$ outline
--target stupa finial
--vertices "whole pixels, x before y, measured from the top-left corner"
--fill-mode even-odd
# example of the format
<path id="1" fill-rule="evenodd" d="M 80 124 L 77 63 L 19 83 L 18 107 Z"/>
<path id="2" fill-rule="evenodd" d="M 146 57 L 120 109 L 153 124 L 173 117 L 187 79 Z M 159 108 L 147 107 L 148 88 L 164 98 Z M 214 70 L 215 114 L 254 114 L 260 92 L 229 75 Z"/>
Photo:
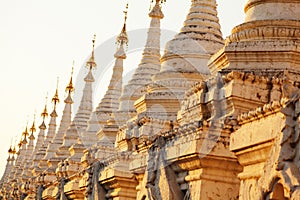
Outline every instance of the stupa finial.
<path id="1" fill-rule="evenodd" d="M 66 88 L 66 92 L 70 93 L 69 94 L 73 92 L 74 90 L 74 88 L 72 80 L 73 75 L 74 71 L 74 69 L 75 61 L 73 60 L 72 68 L 71 73 L 71 77 L 69 83 Z"/>
<path id="2" fill-rule="evenodd" d="M 21 137 L 19 142 L 18 145 L 18 149 L 20 149 L 22 145 L 22 137 Z"/>
<path id="3" fill-rule="evenodd" d="M 56 91 L 54 97 L 53 96 L 52 101 L 54 104 L 54 110 L 56 107 L 57 103 L 59 103 L 60 99 L 59 101 L 58 92 L 58 87 L 59 79 L 57 76 L 57 82 Z"/>
<path id="4" fill-rule="evenodd" d="M 48 94 L 47 93 L 46 100 L 43 112 L 41 114 L 42 119 L 43 117 L 43 122 L 48 115 L 47 106 L 48 97 Z"/>
<path id="5" fill-rule="evenodd" d="M 16 146 L 15 144 L 12 150 L 12 154 L 16 154 Z"/>
<path id="6" fill-rule="evenodd" d="M 123 27 L 121 32 L 117 38 L 117 44 L 119 44 L 121 46 L 125 44 L 128 45 L 128 37 L 126 29 L 127 18 L 128 12 L 128 2 L 126 5 L 126 9 L 123 11 L 124 15 L 124 22 Z"/>
<path id="7" fill-rule="evenodd" d="M 30 130 L 32 136 L 34 132 L 36 132 L 35 124 L 36 114 L 35 112 L 34 116 L 33 123 L 30 129 Z"/>
<path id="8" fill-rule="evenodd" d="M 24 137 L 22 142 L 20 143 L 25 144 L 27 144 L 27 136 L 29 135 L 28 130 L 28 121 L 25 129 L 23 133 L 22 134 L 23 138 Z"/>
<path id="9" fill-rule="evenodd" d="M 10 147 L 8 151 L 9 154 L 12 154 L 13 150 L 12 145 L 12 138 L 11 141 Z"/>
<path id="10" fill-rule="evenodd" d="M 87 61 L 86 66 L 88 68 L 91 70 L 91 69 L 96 68 L 97 65 L 94 58 L 95 40 L 96 42 L 96 34 L 94 34 L 94 37 L 92 41 L 92 53 L 90 59 Z"/>
<path id="11" fill-rule="evenodd" d="M 45 105 L 43 112 L 41 113 L 42 121 L 41 126 L 40 124 L 39 128 L 45 130 L 46 128 L 45 122 L 45 118 L 48 117 L 47 105 L 48 95 L 47 93 Z"/>

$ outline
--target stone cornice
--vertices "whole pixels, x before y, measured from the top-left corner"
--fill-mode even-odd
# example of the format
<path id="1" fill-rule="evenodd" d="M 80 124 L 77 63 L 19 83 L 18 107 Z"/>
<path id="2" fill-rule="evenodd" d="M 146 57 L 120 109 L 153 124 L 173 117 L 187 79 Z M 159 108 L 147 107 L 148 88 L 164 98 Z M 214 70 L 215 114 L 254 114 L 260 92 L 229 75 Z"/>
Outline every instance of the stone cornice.
<path id="1" fill-rule="evenodd" d="M 247 112 L 249 113 L 244 113 L 238 116 L 238 122 L 240 125 L 254 121 L 265 117 L 275 113 L 280 112 L 280 108 L 282 107 L 282 103 L 277 101 L 275 101 L 268 104 L 266 104 L 262 107 L 258 107 L 257 109 Z"/>
<path id="2" fill-rule="evenodd" d="M 300 21 L 286 20 L 259 20 L 261 21 L 257 21 L 245 23 L 235 27 L 232 31 L 232 34 L 227 38 L 226 43 L 227 44 L 230 42 L 234 42 L 252 40 L 264 40 L 285 39 L 289 38 L 290 39 L 292 38 L 296 40 L 299 40 L 300 36 Z"/>
<path id="3" fill-rule="evenodd" d="M 299 0 L 290 0 L 287 2 L 287 0 L 249 0 L 244 9 L 245 13 L 246 12 L 252 7 L 260 4 L 270 3 L 299 3 Z"/>

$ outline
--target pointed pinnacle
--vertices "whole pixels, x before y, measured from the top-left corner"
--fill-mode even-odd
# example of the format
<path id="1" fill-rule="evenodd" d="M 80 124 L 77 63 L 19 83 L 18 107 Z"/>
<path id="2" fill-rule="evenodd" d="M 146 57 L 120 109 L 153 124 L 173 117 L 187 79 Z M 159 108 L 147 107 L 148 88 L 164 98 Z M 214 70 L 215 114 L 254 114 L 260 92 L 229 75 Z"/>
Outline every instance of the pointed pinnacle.
<path id="1" fill-rule="evenodd" d="M 69 94 L 73 92 L 74 90 L 74 88 L 72 80 L 74 69 L 74 63 L 76 62 L 73 61 L 72 69 L 71 73 L 71 77 L 69 83 L 66 88 L 66 92 L 70 93 Z"/>
<path id="2" fill-rule="evenodd" d="M 94 51 L 96 38 L 96 34 L 94 34 L 94 37 L 92 41 L 92 53 L 90 58 L 87 62 L 86 65 L 87 69 L 88 67 L 91 71 L 94 67 L 95 69 L 97 65 L 94 58 Z"/>
<path id="3" fill-rule="evenodd" d="M 58 90 L 58 86 L 59 78 L 57 78 L 57 85 L 55 94 L 53 98 L 52 97 L 52 101 L 54 104 L 54 110 L 56 107 L 57 103 L 59 103 Z"/>
<path id="4" fill-rule="evenodd" d="M 48 116 L 47 105 L 45 105 L 43 112 L 42 111 L 41 115 L 43 118 L 43 120 Z"/>
<path id="5" fill-rule="evenodd" d="M 35 124 L 35 120 L 34 119 L 31 129 L 30 127 L 30 131 L 33 135 L 34 132 L 36 132 Z"/>
<path id="6" fill-rule="evenodd" d="M 128 36 L 126 30 L 127 17 L 128 11 L 128 3 L 126 6 L 126 10 L 122 12 L 124 12 L 124 22 L 123 27 L 121 32 L 118 36 L 117 39 L 117 44 L 122 45 L 124 44 L 128 45 Z"/>
<path id="7" fill-rule="evenodd" d="M 25 138 L 29 135 L 28 131 L 28 127 L 27 124 L 25 130 L 22 134 Z"/>

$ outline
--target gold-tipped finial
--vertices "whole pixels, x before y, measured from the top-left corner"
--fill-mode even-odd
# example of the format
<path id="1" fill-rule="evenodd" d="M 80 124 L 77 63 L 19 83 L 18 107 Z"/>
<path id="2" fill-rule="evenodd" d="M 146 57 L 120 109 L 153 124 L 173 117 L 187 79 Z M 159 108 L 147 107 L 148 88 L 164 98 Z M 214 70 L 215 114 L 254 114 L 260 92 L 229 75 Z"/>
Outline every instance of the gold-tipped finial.
<path id="1" fill-rule="evenodd" d="M 15 136 L 14 146 L 12 150 L 12 154 L 16 154 L 17 153 L 16 148 L 17 145 L 18 147 L 17 142 L 17 136 Z"/>
<path id="2" fill-rule="evenodd" d="M 18 148 L 20 149 L 22 145 L 22 138 L 21 138 L 18 144 Z"/>
<path id="3" fill-rule="evenodd" d="M 126 25 L 127 21 L 128 9 L 128 4 L 129 6 L 128 2 L 126 5 L 126 9 L 123 11 L 124 15 L 124 23 L 123 27 L 122 32 L 126 32 Z"/>
<path id="4" fill-rule="evenodd" d="M 34 114 L 34 118 L 33 123 L 30 129 L 31 134 L 34 134 L 32 133 L 36 132 L 35 123 L 36 114 Z"/>
<path id="5" fill-rule="evenodd" d="M 15 144 L 12 150 L 12 154 L 16 154 L 16 146 Z"/>
<path id="6" fill-rule="evenodd" d="M 128 36 L 126 30 L 127 17 L 128 11 L 128 4 L 127 2 L 125 11 L 123 11 L 124 15 L 124 22 L 122 30 L 120 34 L 118 35 L 117 40 L 117 44 L 121 45 L 125 44 L 128 45 Z"/>
<path id="7" fill-rule="evenodd" d="M 12 147 L 11 145 L 8 151 L 9 154 L 12 154 L 12 150 L 13 152 Z"/>
<path id="8" fill-rule="evenodd" d="M 22 141 L 21 139 L 21 147 L 23 143 L 24 144 L 27 144 L 27 136 L 29 135 L 28 130 L 28 121 L 25 129 L 23 133 L 22 134 L 23 138 L 24 137 Z"/>
<path id="9" fill-rule="evenodd" d="M 47 106 L 48 95 L 47 93 L 45 105 L 43 112 L 41 114 L 42 119 L 43 117 L 43 122 L 48 115 Z"/>
<path id="10" fill-rule="evenodd" d="M 12 143 L 12 139 L 11 137 L 11 142 L 10 147 L 8 151 L 9 154 L 13 154 Z"/>
<path id="11" fill-rule="evenodd" d="M 72 81 L 73 74 L 74 70 L 75 61 L 73 59 L 73 63 L 72 68 L 70 81 L 66 88 L 66 92 L 70 93 L 69 94 L 73 92 L 74 91 L 74 87 Z"/>
<path id="12" fill-rule="evenodd" d="M 23 133 L 22 132 L 22 136 L 26 137 L 25 138 L 29 135 L 28 130 L 28 121 L 25 129 Z"/>
<path id="13" fill-rule="evenodd" d="M 54 108 L 56 108 L 57 103 L 59 103 L 58 91 L 58 87 L 59 79 L 57 76 L 57 82 L 56 91 L 54 97 L 53 96 L 52 101 L 54 104 Z"/>
<path id="14" fill-rule="evenodd" d="M 92 53 L 90 58 L 87 62 L 86 65 L 87 69 L 88 67 L 91 71 L 94 67 L 95 69 L 97 65 L 94 58 L 94 51 L 96 38 L 96 34 L 94 34 L 94 37 L 92 41 Z"/>
<path id="15" fill-rule="evenodd" d="M 45 130 L 46 128 L 45 122 L 45 118 L 48 117 L 47 104 L 48 96 L 48 92 L 47 94 L 45 104 L 45 106 L 43 112 L 41 113 L 42 121 L 41 126 L 40 124 L 39 129 L 41 129 Z"/>

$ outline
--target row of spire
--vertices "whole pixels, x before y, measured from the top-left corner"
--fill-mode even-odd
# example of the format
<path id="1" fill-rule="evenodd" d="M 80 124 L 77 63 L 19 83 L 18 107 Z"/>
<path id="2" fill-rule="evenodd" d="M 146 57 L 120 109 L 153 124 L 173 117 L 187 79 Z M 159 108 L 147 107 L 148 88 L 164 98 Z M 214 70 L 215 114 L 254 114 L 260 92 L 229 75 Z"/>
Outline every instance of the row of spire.
<path id="1" fill-rule="evenodd" d="M 180 107 L 186 91 L 191 89 L 196 83 L 203 82 L 208 91 L 200 93 L 200 98 L 204 95 L 207 112 L 213 116 L 207 116 L 213 125 L 214 115 L 219 116 L 219 110 L 223 110 L 213 101 L 223 100 L 219 92 L 218 76 L 214 74 L 214 69 L 234 69 L 241 66 L 242 70 L 257 69 L 256 63 L 261 64 L 266 59 L 261 59 L 270 52 L 269 46 L 266 52 L 258 53 L 250 44 L 250 49 L 239 41 L 252 43 L 251 37 L 256 37 L 257 30 L 247 35 L 240 30 L 258 28 L 250 23 L 246 23 L 235 30 L 226 47 L 231 44 L 231 48 L 225 48 L 216 9 L 216 0 L 192 0 L 192 5 L 182 28 L 166 46 L 164 56 L 160 56 L 160 21 L 164 16 L 160 6 L 165 0 L 156 0 L 149 14 L 151 19 L 145 47 L 142 54 L 142 58 L 130 81 L 122 88 L 123 60 L 127 57 L 123 46 L 128 44 L 128 37 L 126 32 L 127 14 L 127 5 L 122 30 L 117 39 L 118 48 L 115 54 L 115 63 L 111 80 L 106 93 L 94 112 L 92 112 L 92 85 L 94 81 L 93 72 L 97 65 L 95 61 L 95 36 L 92 42 L 92 54 L 86 64 L 88 72 L 84 79 L 85 84 L 79 108 L 73 120 L 71 119 L 72 93 L 74 89 L 72 81 L 73 68 L 70 81 L 66 89 L 67 96 L 60 126 L 56 132 L 56 106 L 59 101 L 57 89 L 52 100 L 54 105 L 46 135 L 45 119 L 48 115 L 46 105 L 42 115 L 43 119 L 35 148 L 33 144 L 35 128 L 35 119 L 29 131 L 27 126 L 22 136 L 17 153 L 15 147 L 10 146 L 8 162 L 0 187 L 4 180 L 14 180 L 4 187 L 14 194 L 20 191 L 20 182 L 23 189 L 31 187 L 30 180 L 41 187 L 57 181 L 61 191 L 55 198 L 64 200 L 63 181 L 64 175 L 69 183 L 73 181 L 74 174 L 78 172 L 82 163 L 92 164 L 88 159 L 89 149 L 84 156 L 84 150 L 94 145 L 100 156 L 94 156 L 95 160 L 103 158 L 109 159 L 109 154 L 114 155 L 120 152 L 127 156 L 135 155 L 145 151 L 154 136 L 158 137 L 157 144 L 160 149 L 159 137 L 163 131 L 173 129 L 175 124 L 188 129 L 177 117 L 182 117 Z M 270 10 L 263 0 L 250 0 L 245 9 L 248 13 L 247 22 L 266 17 L 267 19 L 273 14 L 265 16 L 260 13 L 248 9 L 261 3 L 264 9 Z M 147 170 L 141 182 L 146 184 L 144 189 L 155 187 L 159 178 L 156 173 L 159 169 L 152 171 L 153 165 L 148 163 Z M 275 18 L 276 22 L 291 30 L 280 32 L 280 39 L 286 42 L 296 38 L 296 32 L 299 28 L 298 24 L 289 27 L 285 21 L 280 21 Z M 162 182 L 164 186 L 164 191 L 176 191 L 169 195 L 169 199 L 174 199 L 174 194 L 181 194 L 180 189 L 173 186 L 170 181 L 166 184 Z M 261 32 L 266 33 L 260 40 L 278 40 L 277 33 L 263 29 Z M 99 184 L 99 171 L 96 170 L 88 174 L 86 182 L 95 181 L 97 188 Z M 122 165 L 124 174 L 129 170 L 129 161 L 121 162 L 108 167 L 115 168 Z M 199 115 L 204 113 L 187 109 L 189 113 L 197 115 L 196 119 L 189 116 L 187 120 L 202 120 Z M 200 99 L 188 99 L 192 109 L 197 108 L 196 104 L 201 106 Z M 300 18 L 294 13 L 291 17 L 288 13 L 286 18 L 291 20 Z M 256 53 L 257 57 L 246 58 L 247 52 Z M 263 20 L 258 23 L 273 24 L 274 21 Z M 278 45 L 277 53 L 287 52 Z M 299 66 L 295 64 L 289 68 L 299 71 Z M 212 62 L 208 68 L 209 59 L 218 59 L 216 63 Z M 265 50 L 264 42 L 255 44 Z M 183 162 L 184 152 L 177 155 Z M 140 185 L 133 190 L 140 188 L 139 195 L 144 194 Z M 139 170 L 144 167 L 144 160 L 140 162 Z M 295 34 L 283 36 L 281 34 L 290 33 L 294 30 Z M 47 188 L 50 194 L 50 198 L 54 198 L 51 189 Z M 230 119 L 235 117 L 229 109 Z M 190 154 L 186 154 L 186 160 L 190 161 Z M 289 5 L 278 8 L 284 11 Z M 167 178 L 163 181 L 169 181 L 173 179 Z M 228 156 L 225 148 L 225 153 L 224 158 Z M 159 154 L 158 163 L 162 158 Z M 285 13 L 280 11 L 280 17 Z M 214 77 L 213 81 L 207 80 Z M 299 7 L 293 7 L 295 11 Z M 237 47 L 244 50 L 236 50 Z M 117 185 L 114 179 L 113 185 Z M 18 155 L 15 160 L 14 154 Z M 151 171 L 152 175 L 146 174 Z M 154 145 L 149 150 L 153 150 Z M 139 199 L 144 199 L 142 195 Z M 191 129 L 195 129 L 194 125 Z"/>
<path id="2" fill-rule="evenodd" d="M 122 89 L 122 82 L 113 83 L 114 80 L 121 80 L 123 70 L 115 70 L 108 90 L 103 99 L 100 103 L 96 110 L 97 113 L 105 111 L 108 106 L 113 108 L 117 113 L 117 110 L 125 112 L 134 110 L 133 104 L 142 93 L 135 91 L 138 90 L 142 90 L 145 85 L 151 83 L 151 77 L 159 71 L 160 67 L 160 40 L 156 40 L 160 37 L 160 21 L 164 16 L 161 10 L 161 6 L 160 4 L 165 2 L 165 0 L 155 0 L 155 4 L 149 14 L 151 21 L 147 41 L 143 53 L 143 57 L 139 66 L 128 85 L 125 86 L 123 95 L 120 97 L 121 103 L 120 109 L 118 104 L 113 105 L 115 102 L 109 102 L 106 100 L 116 96 L 111 88 L 115 88 L 115 93 L 120 93 Z M 66 103 L 63 113 L 61 124 L 56 134 L 56 119 L 58 116 L 56 110 L 57 105 L 60 101 L 58 94 L 58 79 L 55 93 L 52 99 L 53 109 L 50 115 L 50 120 L 47 134 L 45 134 L 46 127 L 45 120 L 48 116 L 47 106 L 45 105 L 43 112 L 41 113 L 42 121 L 41 125 L 39 127 L 40 130 L 34 152 L 40 155 L 47 152 L 52 149 L 51 146 L 55 145 L 55 142 L 61 143 L 63 141 L 64 133 L 71 122 L 71 127 L 68 129 L 70 132 L 76 123 L 76 129 L 81 129 L 80 132 L 88 128 L 87 134 L 92 126 L 91 123 L 89 128 L 87 123 L 92 108 L 92 84 L 94 81 L 92 70 L 96 68 L 97 65 L 95 61 L 95 48 L 96 34 L 92 41 L 92 52 L 90 58 L 85 64 L 89 71 L 84 80 L 86 82 L 81 103 L 72 123 L 71 120 L 71 105 L 73 102 L 71 95 L 74 91 L 74 87 L 72 81 L 73 77 L 74 63 L 73 63 L 70 81 L 66 88 L 66 91 L 68 95 L 64 102 Z M 124 49 L 124 45 L 128 45 L 128 36 L 126 31 L 126 27 L 128 8 L 128 3 L 124 12 L 124 24 L 121 33 L 118 35 L 117 40 L 118 49 L 115 55 L 116 61 L 115 66 L 123 68 L 123 61 L 126 57 Z M 34 121 L 30 130 L 31 134 L 29 135 L 27 126 L 22 134 L 22 138 L 18 145 L 19 151 L 15 152 L 10 149 L 10 155 L 16 154 L 20 156 L 21 152 L 27 152 L 27 155 L 33 149 L 34 133 L 36 130 Z M 127 95 L 126 91 L 134 91 L 136 95 L 131 94 Z M 29 143 L 26 151 L 27 137 L 29 136 Z M 122 103 L 126 104 L 126 108 L 122 108 Z M 95 122 L 99 121 L 98 118 Z M 83 135 L 81 138 L 85 138 Z M 54 155 L 49 155 L 50 157 Z"/>
<path id="3" fill-rule="evenodd" d="M 116 43 L 119 47 L 115 54 L 115 58 L 125 59 L 126 57 L 124 49 L 124 45 L 128 45 L 128 36 L 126 31 L 126 27 L 128 8 L 128 2 L 126 5 L 126 10 L 124 10 L 124 22 L 123 27 L 121 33 L 117 36 Z M 96 33 L 92 40 L 92 51 L 91 55 L 89 59 L 86 63 L 86 67 L 87 67 L 89 71 L 87 76 L 83 79 L 87 82 L 95 82 L 91 71 L 97 67 L 95 60 L 95 51 Z M 28 143 L 27 138 L 31 141 L 35 141 L 34 132 L 36 132 L 35 121 L 35 115 L 34 118 L 33 123 L 28 132 L 28 126 L 27 124 L 23 133 L 22 131 L 21 139 L 17 146 L 21 149 L 22 145 Z M 67 92 L 67 97 L 64 101 L 66 105 L 68 104 L 72 104 L 73 102 L 71 95 L 75 89 L 73 85 L 73 80 L 74 66 L 75 62 L 73 61 L 70 80 L 68 84 L 65 89 L 66 94 Z M 53 110 L 50 115 L 53 118 L 57 117 L 56 108 L 60 101 L 58 93 L 58 84 L 59 80 L 57 77 L 57 81 L 55 93 L 51 101 L 53 104 Z M 38 129 L 42 130 L 46 130 L 46 126 L 45 121 L 48 116 L 47 101 L 48 97 L 46 97 L 46 103 L 43 110 L 41 114 L 42 122 Z M 20 154 L 16 150 L 16 146 L 11 144 L 8 152 L 10 156 L 8 157 L 14 157 L 15 154 Z M 67 118 L 63 113 L 62 122 Z M 64 132 L 64 130 L 58 130 L 58 132 Z M 68 124 L 68 122 L 65 122 L 61 124 Z M 61 125 L 59 129 L 64 129 Z M 65 107 L 64 111 L 69 110 Z M 41 142 L 37 142 L 37 145 L 42 143 Z M 29 137 L 29 132 L 31 133 Z M 35 149 L 38 150 L 38 148 Z"/>
<path id="4" fill-rule="evenodd" d="M 116 44 L 118 45 L 118 49 L 114 56 L 116 57 L 116 65 L 121 64 L 122 67 L 124 63 L 117 63 L 119 61 L 127 58 L 124 50 L 124 45 L 128 45 L 128 37 L 127 33 L 126 28 L 128 9 L 128 2 L 124 11 L 124 22 L 121 33 L 117 37 Z M 56 112 L 56 107 L 60 101 L 58 93 L 58 83 L 59 79 L 57 79 L 57 85 L 54 96 L 51 100 L 53 104 L 53 110 L 50 115 L 51 119 L 50 118 L 49 128 L 51 131 L 49 129 L 46 139 L 46 144 L 50 142 L 53 136 L 53 134 L 48 135 L 50 133 L 54 133 L 54 119 L 58 116 Z M 86 63 L 86 67 L 90 70 L 84 80 L 87 82 L 95 82 L 91 71 L 97 67 L 95 60 L 95 47 L 96 35 L 95 33 L 92 43 L 92 51 L 91 55 L 89 59 Z M 163 19 L 164 15 L 161 11 L 160 3 L 165 3 L 167 0 L 155 0 L 155 4 L 149 14 L 153 21 L 151 23 L 150 29 L 159 28 L 159 26 L 155 27 L 153 18 Z M 35 125 L 35 119 L 30 130 L 31 134 L 29 137 L 28 127 L 27 125 L 22 135 L 21 139 L 17 146 L 21 149 L 22 145 L 28 143 L 27 136 L 29 140 L 34 140 L 35 138 L 33 134 L 36 130 Z M 71 95 L 74 90 L 73 82 L 74 60 L 73 62 L 70 81 L 65 90 L 68 95 L 64 102 L 67 104 L 72 104 L 73 102 Z M 46 130 L 45 120 L 48 116 L 47 106 L 46 104 L 42 113 L 41 112 L 42 122 L 39 128 L 41 130 Z M 116 88 L 120 88 L 115 86 L 112 82 L 114 80 L 118 80 L 122 74 L 121 72 L 119 75 L 112 75 L 116 77 L 113 79 L 112 77 L 110 85 L 108 88 L 111 89 L 112 87 Z M 160 45 L 146 44 L 145 49 L 143 54 L 145 59 L 147 52 L 147 48 L 150 48 L 154 46 L 158 46 Z M 106 102 L 102 100 L 96 110 L 99 112 L 100 107 L 106 107 L 101 105 Z M 9 152 L 11 155 L 19 153 L 12 151 L 12 147 L 10 147 Z M 112 90 L 108 90 L 108 92 L 106 95 L 108 99 L 112 96 L 108 94 Z M 117 105 L 110 105 L 117 109 L 120 107 Z M 79 120 L 80 117 L 75 117 L 74 121 Z M 154 73 L 149 75 L 149 81 Z M 120 87 L 122 91 L 122 84 L 118 83 Z M 156 34 L 147 34 L 153 37 Z M 150 42 L 150 37 L 146 40 Z M 141 65 L 145 61 L 141 60 Z M 66 117 L 62 117 L 62 120 L 67 118 Z M 77 116 L 81 115 L 77 112 Z M 132 82 L 135 82 L 134 77 Z M 63 132 L 63 130 L 59 131 L 57 132 Z M 160 51 L 157 48 L 156 51 Z M 147 54 L 150 54 L 149 50 Z M 65 108 L 64 110 L 70 110 Z M 67 124 L 66 122 L 63 124 Z"/>
<path id="5" fill-rule="evenodd" d="M 92 112 L 92 87 L 95 80 L 93 76 L 93 71 L 97 65 L 95 61 L 95 47 L 96 35 L 92 41 L 92 53 L 86 64 L 88 72 L 84 79 L 85 83 L 79 108 L 73 120 L 71 118 L 71 108 L 73 103 L 72 94 L 74 90 L 72 81 L 73 71 L 73 67 L 72 69 L 70 81 L 66 88 L 67 95 L 60 125 L 57 132 L 56 129 L 57 125 L 56 121 L 57 117 L 56 107 L 60 100 L 58 96 L 58 88 L 56 88 L 55 94 L 52 100 L 53 105 L 53 110 L 50 115 L 50 120 L 47 132 L 46 131 L 45 119 L 48 115 L 46 105 L 41 115 L 43 119 L 35 148 L 33 145 L 35 127 L 30 129 L 31 133 L 29 137 L 30 141 L 26 147 L 28 134 L 26 127 L 24 139 L 19 148 L 19 154 L 16 160 L 13 173 L 7 173 L 11 180 L 15 180 L 23 173 L 21 177 L 25 180 L 31 177 L 29 169 L 33 169 L 31 174 L 35 177 L 40 176 L 39 182 L 49 183 L 56 180 L 56 172 L 57 166 L 63 166 L 64 162 L 68 162 L 68 166 L 78 163 L 83 155 L 83 150 L 95 144 L 95 136 L 98 136 L 97 143 L 108 139 L 112 140 L 111 144 L 100 143 L 114 148 L 115 136 L 101 134 L 106 125 L 117 123 L 123 125 L 136 114 L 135 102 L 142 96 L 147 94 L 146 88 L 152 83 L 163 84 L 169 86 L 167 82 L 174 78 L 173 73 L 177 70 L 175 74 L 177 80 L 182 84 L 187 79 L 181 78 L 182 70 L 173 66 L 177 61 L 179 66 L 182 61 L 178 61 L 178 58 L 183 58 L 188 60 L 198 52 L 191 52 L 192 48 L 198 45 L 190 46 L 193 42 L 211 49 L 204 49 L 200 58 L 196 58 L 198 65 L 199 63 L 197 59 L 201 60 L 200 64 L 204 64 L 212 53 L 210 50 L 223 44 L 216 15 L 216 5 L 215 1 L 209 1 L 201 4 L 199 0 L 192 0 L 192 7 L 182 30 L 169 44 L 162 58 L 160 54 L 160 37 L 161 33 L 160 24 L 160 20 L 165 17 L 161 9 L 161 3 L 166 2 L 163 0 L 156 0 L 149 14 L 151 19 L 146 42 L 141 61 L 127 85 L 122 89 L 123 60 L 126 59 L 126 54 L 124 49 L 124 45 L 128 45 L 128 36 L 126 30 L 128 3 L 124 12 L 124 23 L 121 32 L 117 38 L 117 43 L 118 47 L 115 56 L 115 63 L 111 80 L 106 93 L 94 112 Z M 205 36 L 200 30 L 202 22 L 212 27 Z M 182 52 L 172 52 L 172 45 L 190 48 Z M 194 78 L 199 71 L 193 69 L 186 72 L 193 73 L 193 82 L 199 81 L 199 77 Z M 188 86 L 186 85 L 180 90 L 185 91 Z M 162 60 L 167 65 L 161 64 Z M 215 45 L 212 48 L 209 44 Z M 207 9 L 202 9 L 203 5 Z M 190 67 L 184 63 L 184 66 Z M 174 67 L 173 71 L 170 66 Z M 193 37 L 189 37 L 192 33 Z M 176 107 L 176 114 L 178 110 Z"/>
<path id="6" fill-rule="evenodd" d="M 95 59 L 95 50 L 96 34 L 92 41 L 92 52 L 90 57 L 86 63 L 86 68 L 88 69 L 88 73 L 84 79 L 85 83 L 83 94 L 79 108 L 72 122 L 71 119 L 71 108 L 73 103 L 72 94 L 74 92 L 73 79 L 74 63 L 73 63 L 70 80 L 65 90 L 68 95 L 64 101 L 65 105 L 63 110 L 63 114 L 60 125 L 56 132 L 57 125 L 56 120 L 58 116 L 56 110 L 57 106 L 60 101 L 58 94 L 58 82 L 52 101 L 53 105 L 53 109 L 50 115 L 50 120 L 47 133 L 45 121 L 48 116 L 47 106 L 46 104 L 41 114 L 42 122 L 39 128 L 40 130 L 37 137 L 36 145 L 34 146 L 36 128 L 34 119 L 33 123 L 28 132 L 28 124 L 22 134 L 21 140 L 18 145 L 18 151 L 16 151 L 16 147 L 11 145 L 8 151 L 9 155 L 5 172 L 1 182 L 8 178 L 11 180 L 19 180 L 17 179 L 27 180 L 33 176 L 38 176 L 46 170 L 46 173 L 40 181 L 52 181 L 55 177 L 55 170 L 59 162 L 70 156 L 69 149 L 74 144 L 81 144 L 83 149 L 85 145 L 90 145 L 94 140 L 95 135 L 85 134 L 92 109 L 92 85 L 95 80 L 92 72 L 97 66 Z M 122 80 L 123 64 L 122 60 L 126 58 L 124 45 L 128 45 L 128 37 L 126 31 L 127 12 L 128 3 L 124 12 L 124 24 L 120 33 L 117 38 L 118 51 L 115 54 L 116 64 L 109 89 L 116 88 L 116 92 L 111 94 L 107 92 L 105 99 L 114 98 L 116 101 L 118 98 L 117 92 L 121 94 L 122 82 L 117 82 Z M 116 110 L 116 106 L 103 99 L 103 107 L 109 110 L 108 106 Z"/>

